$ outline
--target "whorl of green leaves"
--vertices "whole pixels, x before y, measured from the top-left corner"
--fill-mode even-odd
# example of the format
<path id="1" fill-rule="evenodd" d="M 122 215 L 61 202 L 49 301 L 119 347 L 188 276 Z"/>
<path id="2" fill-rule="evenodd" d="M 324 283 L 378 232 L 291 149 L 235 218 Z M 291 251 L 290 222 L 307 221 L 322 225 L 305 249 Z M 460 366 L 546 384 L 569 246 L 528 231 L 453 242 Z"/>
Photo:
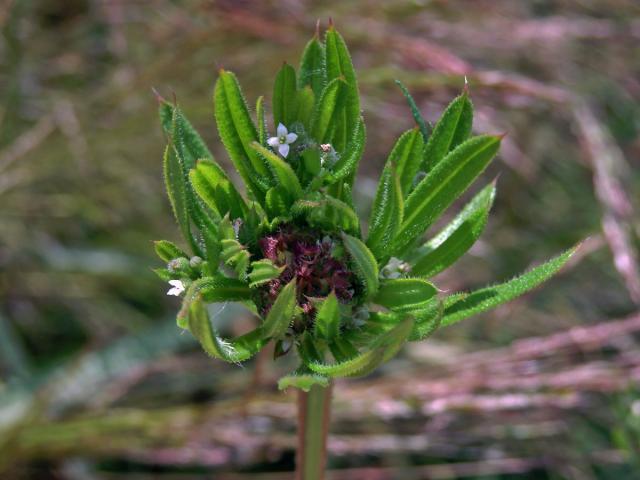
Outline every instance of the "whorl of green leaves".
<path id="1" fill-rule="evenodd" d="M 568 251 L 510 281 L 467 293 L 442 294 L 429 279 L 449 267 L 473 246 L 485 228 L 496 191 L 494 182 L 481 189 L 443 229 L 425 242 L 423 235 L 484 171 L 498 151 L 502 137 L 490 135 L 472 136 L 473 109 L 467 88 L 449 104 L 434 127 L 427 123 L 407 88 L 398 81 L 417 126 L 399 135 L 383 169 L 365 230 L 353 204 L 352 189 L 366 139 L 354 66 L 344 40 L 331 24 L 322 41 L 318 33 L 306 44 L 298 70 L 285 62 L 276 76 L 270 108 L 273 118 L 267 119 L 268 102 L 260 96 L 252 113 L 234 73 L 221 68 L 214 90 L 214 115 L 222 142 L 247 191 L 243 196 L 178 106 L 160 99 L 160 119 L 167 141 L 164 157 L 164 175 L 170 204 L 187 248 L 162 240 L 155 243 L 155 251 L 167 267 L 155 270 L 164 281 L 180 281 L 185 290 L 177 325 L 190 331 L 209 355 L 228 362 L 239 363 L 253 356 L 272 339 L 276 344 L 276 357 L 295 347 L 301 360 L 299 368 L 279 381 L 279 388 L 296 387 L 307 391 L 315 385 L 327 386 L 332 377 L 364 376 L 396 354 L 405 342 L 425 339 L 439 328 L 490 309 L 520 296 L 558 272 L 575 250 Z M 295 276 L 284 281 L 285 264 L 262 257 L 261 240 L 285 227 L 331 239 L 332 255 L 348 269 L 353 300 L 338 297 L 336 290 L 317 298 L 306 298 Z M 207 303 L 240 302 L 261 319 L 249 333 L 230 339 L 222 337 L 207 312 Z M 284 157 L 270 139 L 280 123 L 297 136 Z"/>

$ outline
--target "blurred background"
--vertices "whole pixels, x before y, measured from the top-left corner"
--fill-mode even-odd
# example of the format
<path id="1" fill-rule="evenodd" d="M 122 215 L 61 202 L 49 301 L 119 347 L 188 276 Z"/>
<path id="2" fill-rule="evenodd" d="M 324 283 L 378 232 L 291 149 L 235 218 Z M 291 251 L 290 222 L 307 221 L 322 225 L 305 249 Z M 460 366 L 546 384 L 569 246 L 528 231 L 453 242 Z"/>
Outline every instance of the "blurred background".
<path id="1" fill-rule="evenodd" d="M 0 2 L 0 460 L 1 479 L 290 479 L 295 447 L 295 392 L 279 393 L 274 384 L 289 360 L 271 362 L 269 352 L 239 367 L 209 360 L 189 335 L 182 335 L 173 320 L 179 303 L 150 269 L 161 265 L 153 253 L 152 239 L 180 240 L 163 187 L 161 160 L 164 145 L 152 86 L 169 99 L 174 95 L 222 163 L 230 166 L 217 138 L 211 100 L 217 65 L 236 72 L 251 105 L 263 93 L 269 100 L 274 76 L 282 61 L 296 63 L 319 18 L 325 28 L 330 15 L 349 44 L 358 73 L 369 139 L 355 192 L 361 213 L 366 214 L 382 164 L 399 133 L 412 126 L 412 117 L 394 78 L 407 84 L 427 119 L 433 120 L 462 88 L 466 74 L 476 109 L 475 130 L 507 134 L 500 156 L 473 191 L 498 175 L 498 196 L 483 240 L 451 270 L 435 279 L 439 287 L 452 292 L 506 279 L 584 239 L 583 247 L 563 272 L 533 293 L 495 311 L 442 330 L 426 343 L 412 344 L 376 374 L 361 380 L 337 382 L 330 442 L 330 479 L 640 479 L 640 277 L 637 258 L 640 244 L 640 5 L 634 0 L 325 1 L 83 0 L 4 0 Z M 229 305 L 218 313 L 230 329 L 247 320 Z"/>

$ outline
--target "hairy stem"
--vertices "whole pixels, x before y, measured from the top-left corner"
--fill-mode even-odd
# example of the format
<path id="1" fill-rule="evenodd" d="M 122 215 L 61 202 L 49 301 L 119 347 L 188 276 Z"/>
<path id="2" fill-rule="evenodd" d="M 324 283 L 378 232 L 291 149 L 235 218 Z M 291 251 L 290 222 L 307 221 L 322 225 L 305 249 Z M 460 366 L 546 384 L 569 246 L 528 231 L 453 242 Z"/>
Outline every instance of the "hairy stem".
<path id="1" fill-rule="evenodd" d="M 331 385 L 325 388 L 315 385 L 307 392 L 300 390 L 298 398 L 298 446 L 296 462 L 296 480 L 323 480 L 327 454 L 327 438 L 330 419 L 330 409 L 332 389 Z"/>

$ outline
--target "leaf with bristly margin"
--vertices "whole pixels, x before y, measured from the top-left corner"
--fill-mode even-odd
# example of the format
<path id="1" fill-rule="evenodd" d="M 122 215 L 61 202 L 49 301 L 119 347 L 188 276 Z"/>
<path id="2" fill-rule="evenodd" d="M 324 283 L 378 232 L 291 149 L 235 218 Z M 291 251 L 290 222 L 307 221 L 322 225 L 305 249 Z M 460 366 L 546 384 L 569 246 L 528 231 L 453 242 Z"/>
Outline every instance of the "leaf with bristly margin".
<path id="1" fill-rule="evenodd" d="M 250 254 L 246 247 L 238 241 L 234 239 L 223 239 L 221 242 L 221 251 L 220 260 L 234 270 L 239 278 L 244 280 L 249 264 L 250 258 Z"/>
<path id="2" fill-rule="evenodd" d="M 188 254 L 182 250 L 173 243 L 169 241 L 165 240 L 154 241 L 154 247 L 155 251 L 159 258 L 168 263 L 173 259 L 182 257 L 189 258 Z"/>
<path id="3" fill-rule="evenodd" d="M 349 184 L 353 184 L 353 179 L 355 176 L 359 162 L 362 156 L 366 139 L 366 134 L 364 120 L 360 118 L 352 137 L 348 143 L 344 153 L 338 160 L 332 168 L 332 181 L 337 181 L 349 179 Z"/>
<path id="4" fill-rule="evenodd" d="M 168 145 L 165 150 L 163 166 L 166 190 L 176 219 L 184 238 L 187 240 L 195 254 L 202 255 L 202 251 L 191 229 L 191 223 L 189 213 L 187 190 L 189 188 L 186 182 L 181 164 L 176 151 L 172 145 Z"/>
<path id="5" fill-rule="evenodd" d="M 296 119 L 297 108 L 297 99 L 296 76 L 295 69 L 290 65 L 284 63 L 276 76 L 273 92 L 272 104 L 274 123 L 276 126 L 281 123 L 289 127 Z"/>
<path id="6" fill-rule="evenodd" d="M 160 116 L 163 129 L 165 133 L 176 146 L 185 162 L 185 169 L 189 169 L 193 167 L 198 159 L 208 159 L 215 163 L 213 156 L 203 140 L 179 107 L 163 100 L 160 104 Z M 220 171 L 224 173 L 217 163 L 216 164 Z"/>
<path id="7" fill-rule="evenodd" d="M 422 135 L 425 144 L 427 143 L 431 134 L 432 128 L 431 124 L 425 121 L 413 98 L 408 90 L 404 84 L 399 80 L 395 80 L 395 83 L 401 88 L 402 92 L 406 99 L 408 103 L 412 113 L 414 120 L 418 126 Z"/>
<path id="8" fill-rule="evenodd" d="M 228 212 L 233 219 L 243 217 L 247 210 L 245 201 L 228 178 L 224 175 L 220 175 L 219 167 L 208 160 L 199 160 L 196 165 L 196 168 L 189 173 L 189 177 L 196 192 L 209 208 L 219 213 L 220 216 L 225 216 Z"/>
<path id="9" fill-rule="evenodd" d="M 427 307 L 411 312 L 410 315 L 415 318 L 415 322 L 414 327 L 409 337 L 409 341 L 414 341 L 423 340 L 433 334 L 441 326 L 444 312 L 444 302 L 439 298 L 434 298 Z"/>
<path id="10" fill-rule="evenodd" d="M 256 102 L 256 119 L 258 126 L 258 140 L 260 144 L 266 144 L 267 138 L 267 127 L 265 117 L 264 96 L 260 96 Z"/>
<path id="11" fill-rule="evenodd" d="M 342 152 L 347 141 L 351 136 L 356 127 L 361 115 L 359 95 L 356 75 L 351 58 L 346 45 L 341 35 L 330 25 L 325 36 L 326 69 L 328 82 L 338 78 L 343 78 L 346 83 L 345 100 L 345 108 L 337 115 L 335 128 L 336 132 L 334 143 L 334 147 L 337 151 Z"/>
<path id="12" fill-rule="evenodd" d="M 251 270 L 248 275 L 249 285 L 252 288 L 261 285 L 279 277 L 286 267 L 282 266 L 279 267 L 273 264 L 272 260 L 266 259 L 262 259 L 257 261 L 251 262 Z"/>
<path id="13" fill-rule="evenodd" d="M 316 34 L 307 44 L 303 52 L 299 69 L 298 88 L 301 89 L 309 85 L 318 98 L 327 82 L 326 75 L 325 52 L 325 48 Z"/>
<path id="14" fill-rule="evenodd" d="M 311 120 L 315 106 L 315 95 L 311 87 L 307 86 L 302 89 L 297 91 L 297 111 L 296 115 L 297 121 L 302 123 L 306 131 L 310 131 Z"/>
<path id="15" fill-rule="evenodd" d="M 276 186 L 269 189 L 267 192 L 265 199 L 265 209 L 270 219 L 279 218 L 277 217 L 284 218 L 288 216 L 291 204 L 291 200 L 285 189 L 280 186 Z"/>
<path id="16" fill-rule="evenodd" d="M 358 355 L 358 351 L 356 347 L 347 339 L 343 335 L 335 338 L 329 345 L 330 350 L 336 361 L 339 362 L 345 361 Z"/>
<path id="17" fill-rule="evenodd" d="M 395 174 L 399 179 L 403 197 L 406 198 L 409 194 L 413 185 L 414 180 L 423 160 L 425 145 L 419 130 L 417 127 L 403 133 L 397 141 L 388 158 L 387 164 L 395 167 Z"/>
<path id="18" fill-rule="evenodd" d="M 426 146 L 425 157 L 424 170 L 428 172 L 438 165 L 443 160 L 447 154 L 468 139 L 471 133 L 473 117 L 473 107 L 466 90 L 462 94 L 454 99 L 449 105 L 437 123 Z"/>
<path id="19" fill-rule="evenodd" d="M 307 367 L 316 373 L 332 377 L 349 377 L 366 375 L 376 369 L 378 366 L 392 358 L 399 350 L 406 341 L 412 329 L 414 322 L 412 318 L 408 317 L 393 328 L 373 341 L 370 348 L 364 352 L 347 360 L 341 362 L 330 364 L 315 362 L 307 364 Z"/>
<path id="20" fill-rule="evenodd" d="M 441 272 L 452 264 L 471 248 L 483 231 L 487 223 L 489 213 L 496 193 L 495 182 L 487 186 L 476 195 L 452 221 L 432 239 L 407 257 L 412 266 L 410 274 L 425 277 L 431 277 Z"/>
<path id="21" fill-rule="evenodd" d="M 377 294 L 373 297 L 372 302 L 397 312 L 408 312 L 426 307 L 431 299 L 437 294 L 437 290 L 434 285 L 425 280 L 416 278 L 400 278 L 398 279 L 390 279 L 382 281 Z"/>
<path id="22" fill-rule="evenodd" d="M 340 327 L 340 308 L 338 300 L 333 290 L 317 308 L 314 326 L 314 332 L 317 337 L 322 338 L 330 342 L 334 340 L 338 336 Z"/>
<path id="23" fill-rule="evenodd" d="M 387 165 L 384 169 L 379 182 L 369 221 L 369 230 L 366 243 L 373 253 L 376 258 L 383 261 L 390 256 L 390 246 L 400 228 L 402 222 L 404 211 L 404 202 L 398 176 L 395 173 L 391 165 Z"/>
<path id="24" fill-rule="evenodd" d="M 330 143 L 332 134 L 341 115 L 344 111 L 347 86 L 343 78 L 335 78 L 326 85 L 316 103 L 314 111 L 311 120 L 311 136 L 319 143 Z"/>
<path id="25" fill-rule="evenodd" d="M 248 333 L 230 340 L 226 340 L 219 336 L 212 325 L 204 303 L 198 298 L 193 301 L 189 306 L 189 312 L 186 327 L 200 343 L 206 353 L 213 357 L 232 363 L 240 362 L 248 359 L 255 355 L 266 343 L 260 328 L 255 329 Z"/>
<path id="26" fill-rule="evenodd" d="M 269 311 L 262 325 L 263 334 L 265 338 L 273 338 L 278 339 L 283 337 L 292 321 L 295 313 L 297 304 L 296 297 L 296 279 L 294 278 L 281 290 Z"/>
<path id="27" fill-rule="evenodd" d="M 350 257 L 353 269 L 365 288 L 366 298 L 372 297 L 377 293 L 379 285 L 379 274 L 377 262 L 373 254 L 365 244 L 357 238 L 342 232 L 342 240 L 346 250 Z"/>
<path id="28" fill-rule="evenodd" d="M 328 195 L 317 194 L 309 198 L 301 199 L 295 202 L 291 209 L 291 213 L 296 216 L 300 216 L 304 215 L 305 219 L 310 225 L 314 227 L 331 231 L 334 230 L 340 230 L 358 235 L 360 229 L 358 216 L 352 208 L 342 201 Z"/>
<path id="29" fill-rule="evenodd" d="M 444 301 L 445 309 L 442 324 L 445 326 L 450 325 L 474 315 L 494 308 L 511 300 L 531 290 L 557 273 L 576 251 L 579 246 L 577 246 L 513 279 L 504 283 L 483 288 L 470 293 L 460 293 L 449 296 Z"/>
<path id="30" fill-rule="evenodd" d="M 257 130 L 251 119 L 248 108 L 235 75 L 221 68 L 215 88 L 214 97 L 214 111 L 220 137 L 233 163 L 250 191 L 257 199 L 262 200 L 268 185 L 270 176 L 268 168 L 260 156 L 249 145 L 259 140 Z"/>
<path id="31" fill-rule="evenodd" d="M 199 298 L 208 302 L 241 301 L 246 301 L 251 300 L 252 292 L 247 283 L 237 280 L 219 275 L 212 277 L 204 277 L 194 281 L 188 287 L 183 298 L 182 305 L 177 317 L 178 326 L 182 328 L 187 328 L 186 325 L 190 304 L 195 300 Z"/>
<path id="32" fill-rule="evenodd" d="M 290 387 L 297 388 L 306 392 L 309 392 L 312 387 L 316 385 L 326 388 L 329 384 L 329 379 L 324 376 L 312 373 L 300 373 L 294 372 L 294 373 L 281 377 L 278 381 L 278 390 L 285 390 Z"/>
<path id="33" fill-rule="evenodd" d="M 446 208 L 465 191 L 474 180 L 484 171 L 499 149 L 501 138 L 496 136 L 482 135 L 467 140 L 446 156 L 415 188 L 405 202 L 405 213 L 402 225 L 396 237 L 393 250 L 394 254 L 401 255 L 422 235 L 427 228 L 435 222 Z"/>
<path id="34" fill-rule="evenodd" d="M 250 146 L 263 157 L 271 168 L 276 185 L 280 186 L 286 190 L 292 200 L 296 200 L 302 197 L 303 193 L 302 187 L 296 174 L 292 168 L 287 162 L 271 151 L 254 141 Z"/>

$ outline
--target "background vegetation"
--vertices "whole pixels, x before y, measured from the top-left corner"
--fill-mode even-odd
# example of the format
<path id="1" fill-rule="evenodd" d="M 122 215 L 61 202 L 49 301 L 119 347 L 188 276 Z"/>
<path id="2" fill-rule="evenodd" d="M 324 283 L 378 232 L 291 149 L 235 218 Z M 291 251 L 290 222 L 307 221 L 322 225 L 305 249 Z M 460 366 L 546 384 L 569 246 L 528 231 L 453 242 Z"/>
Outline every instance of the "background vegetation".
<path id="1" fill-rule="evenodd" d="M 408 85 L 427 118 L 433 120 L 468 78 L 477 113 L 476 130 L 507 134 L 500 158 L 486 174 L 486 182 L 499 174 L 498 195 L 484 239 L 452 270 L 436 279 L 443 290 L 465 289 L 507 277 L 586 238 L 580 252 L 562 274 L 520 301 L 440 332 L 429 342 L 412 345 L 373 377 L 337 384 L 330 444 L 332 479 L 619 479 L 640 476 L 640 312 L 640 282 L 637 253 L 640 242 L 640 6 L 633 0 L 329 1 L 292 0 L 264 1 L 6 0 L 0 3 L 0 473 L 2 479 L 110 479 L 283 478 L 294 462 L 294 395 L 277 393 L 274 379 L 288 369 L 264 355 L 239 368 L 208 360 L 189 336 L 180 334 L 173 319 L 178 305 L 150 270 L 156 265 L 151 239 L 178 239 L 161 178 L 162 137 L 152 87 L 168 98 L 174 95 L 222 162 L 229 166 L 217 138 L 210 99 L 218 65 L 236 72 L 250 101 L 270 92 L 273 78 L 282 61 L 296 62 L 319 17 L 324 25 L 331 15 L 350 46 L 358 72 L 369 139 L 355 193 L 368 206 L 381 167 L 396 137 L 413 123 L 395 78 Z M 218 314 L 234 330 L 248 321 L 227 305 Z"/>

